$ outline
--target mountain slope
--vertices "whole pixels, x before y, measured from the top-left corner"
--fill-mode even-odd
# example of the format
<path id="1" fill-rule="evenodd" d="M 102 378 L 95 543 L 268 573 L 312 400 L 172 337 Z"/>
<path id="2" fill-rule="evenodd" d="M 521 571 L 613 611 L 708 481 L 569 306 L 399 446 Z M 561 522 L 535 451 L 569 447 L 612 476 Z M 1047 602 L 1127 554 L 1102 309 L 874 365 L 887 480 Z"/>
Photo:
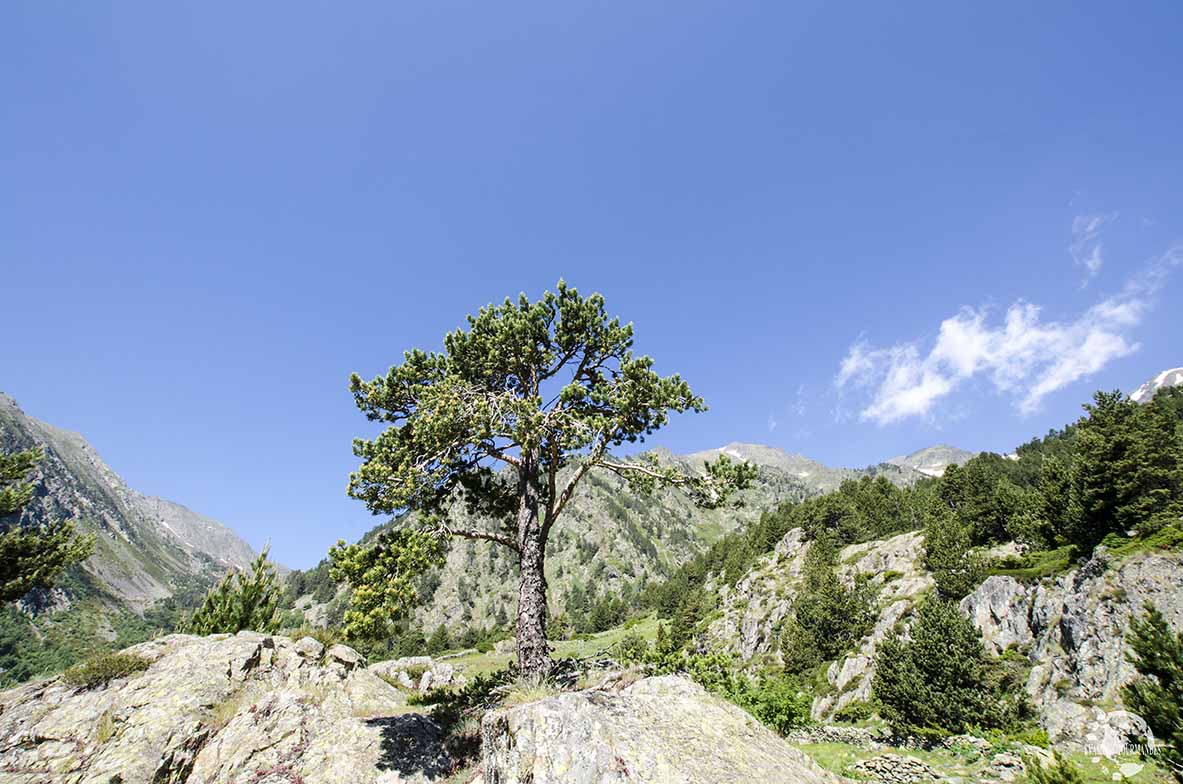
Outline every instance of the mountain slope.
<path id="1" fill-rule="evenodd" d="M 563 614 L 573 596 L 616 597 L 644 582 L 670 574 L 679 565 L 727 533 L 756 519 L 762 512 L 780 502 L 809 496 L 813 491 L 791 475 L 774 468 L 762 467 L 753 486 L 739 494 L 740 507 L 706 510 L 697 508 L 685 495 L 671 489 L 650 496 L 636 495 L 618 476 L 593 472 L 585 478 L 551 535 L 547 549 L 547 576 L 552 612 Z M 428 631 L 441 623 L 454 630 L 471 625 L 503 624 L 516 613 L 517 569 L 504 549 L 484 542 L 458 541 L 453 546 L 425 605 L 416 612 L 416 622 Z M 684 461 L 663 452 L 662 460 Z M 465 517 L 464 509 L 455 509 L 454 514 Z M 476 525 L 492 525 L 486 520 Z"/>
<path id="2" fill-rule="evenodd" d="M 101 458 L 82 436 L 27 417 L 11 397 L 0 394 L 0 450 L 11 452 L 42 445 L 47 455 L 35 471 L 35 495 L 22 514 L 22 521 L 29 522 L 65 518 L 77 521 L 81 530 L 96 533 L 96 553 L 82 565 L 83 580 L 96 590 L 137 612 L 173 595 L 178 587 L 194 580 L 209 581 L 232 567 L 245 567 L 254 555 L 249 545 L 226 527 L 173 502 L 144 495 L 131 489 Z"/>
<path id="3" fill-rule="evenodd" d="M 1183 367 L 1163 371 L 1143 384 L 1130 395 L 1130 399 L 1138 403 L 1145 403 L 1152 399 L 1159 389 L 1177 386 L 1183 386 Z"/>
<path id="4" fill-rule="evenodd" d="M 41 445 L 46 453 L 33 474 L 34 495 L 22 514 L 22 522 L 73 519 L 81 530 L 95 534 L 95 553 L 82 564 L 66 571 L 51 591 L 33 591 L 17 605 L 0 606 L 0 684 L 17 682 L 64 668 L 101 647 L 119 648 L 147 639 L 160 630 L 171 630 L 191 605 L 230 567 L 246 567 L 255 554 L 248 544 L 224 526 L 171 501 L 147 496 L 130 488 L 80 435 L 40 422 L 26 415 L 11 398 L 0 392 L 0 452 L 14 452 Z"/>
<path id="5" fill-rule="evenodd" d="M 738 495 L 739 507 L 710 510 L 697 509 L 684 495 L 671 489 L 643 497 L 632 492 L 624 481 L 611 474 L 589 473 L 549 539 L 547 553 L 547 576 L 552 614 L 573 613 L 598 597 L 615 597 L 667 575 L 728 533 L 743 528 L 780 503 L 831 491 L 845 480 L 881 475 L 902 486 L 924 478 L 925 474 L 910 467 L 883 463 L 867 469 L 831 468 L 813 460 L 772 447 L 754 444 L 732 443 L 720 448 L 678 457 L 664 450 L 655 451 L 661 461 L 679 464 L 686 470 L 701 470 L 704 462 L 725 454 L 734 459 L 751 461 L 759 470 L 753 486 Z M 516 567 L 501 548 L 484 542 L 455 541 L 442 571 L 425 582 L 424 604 L 415 611 L 414 623 L 427 632 L 442 624 L 454 632 L 467 627 L 505 626 L 514 616 L 516 604 Z M 310 623 L 336 620 L 345 607 L 343 595 L 328 607 L 306 594 L 299 603 Z M 488 520 L 468 520 L 465 509 L 453 508 L 458 522 L 473 527 L 491 526 Z M 314 581 L 327 579 L 323 562 Z"/>

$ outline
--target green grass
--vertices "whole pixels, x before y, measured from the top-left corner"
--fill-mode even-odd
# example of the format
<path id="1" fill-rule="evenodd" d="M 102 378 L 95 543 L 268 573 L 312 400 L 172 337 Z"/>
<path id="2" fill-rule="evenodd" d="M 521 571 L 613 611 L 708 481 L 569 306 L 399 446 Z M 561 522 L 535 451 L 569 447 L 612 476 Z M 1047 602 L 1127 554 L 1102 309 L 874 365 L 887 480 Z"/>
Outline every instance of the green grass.
<path id="1" fill-rule="evenodd" d="M 113 680 L 126 677 L 147 669 L 150 663 L 141 657 L 132 654 L 116 653 L 106 653 L 91 658 L 66 670 L 63 676 L 64 682 L 77 687 L 91 689 L 105 685 Z"/>
<path id="2" fill-rule="evenodd" d="M 1029 552 L 1019 556 L 998 559 L 991 563 L 987 569 L 987 574 L 1009 576 L 1022 582 L 1034 581 L 1067 572 L 1073 567 L 1072 546 L 1065 546 L 1053 550 Z"/>
<path id="3" fill-rule="evenodd" d="M 1115 559 L 1122 559 L 1142 552 L 1157 551 L 1183 551 L 1183 530 L 1174 525 L 1166 525 L 1157 531 L 1145 537 L 1128 538 L 1123 536 L 1112 535 L 1107 536 L 1103 542 L 1108 548 L 1110 556 Z"/>
<path id="4" fill-rule="evenodd" d="M 921 759 L 944 777 L 956 776 L 968 779 L 980 776 L 989 765 L 989 756 L 980 756 L 974 752 L 960 753 L 944 749 L 930 751 L 889 748 L 869 750 L 838 743 L 801 744 L 797 746 L 825 769 L 853 778 L 859 778 L 849 768 L 857 762 L 889 752 Z M 1137 775 L 1120 780 L 1128 784 L 1170 784 L 1174 780 L 1164 769 L 1142 760 L 1133 754 L 1121 755 L 1112 760 L 1087 754 L 1070 752 L 1060 754 L 1060 758 L 1067 758 L 1081 773 L 1088 784 L 1112 784 L 1114 775 L 1123 763 L 1135 763 L 1143 766 Z"/>
<path id="5" fill-rule="evenodd" d="M 637 621 L 582 639 L 552 641 L 554 658 L 585 658 L 612 647 L 627 634 L 636 634 L 651 642 L 656 638 L 658 621 L 655 615 L 649 615 Z M 479 653 L 475 652 L 460 656 L 449 658 L 448 663 L 458 667 L 467 676 L 487 674 L 504 669 L 516 658 L 514 654 Z"/>

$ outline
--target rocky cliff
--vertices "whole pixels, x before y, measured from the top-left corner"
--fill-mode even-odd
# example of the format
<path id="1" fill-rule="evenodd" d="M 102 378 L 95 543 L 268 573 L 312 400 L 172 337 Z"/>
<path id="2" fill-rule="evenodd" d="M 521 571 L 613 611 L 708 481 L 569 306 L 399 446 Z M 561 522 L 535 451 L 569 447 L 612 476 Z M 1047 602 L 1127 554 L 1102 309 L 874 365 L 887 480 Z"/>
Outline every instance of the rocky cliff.
<path id="1" fill-rule="evenodd" d="M 1060 576 L 1025 584 L 1011 577 L 991 576 L 960 604 L 963 611 L 982 632 L 989 651 L 998 656 L 1010 648 L 1028 661 L 1031 668 L 1026 690 L 1053 742 L 1106 754 L 1122 743 L 1135 721 L 1121 709 L 1121 689 L 1135 674 L 1125 655 L 1125 639 L 1131 619 L 1150 601 L 1177 630 L 1183 627 L 1183 552 L 1149 551 L 1115 559 L 1099 548 L 1091 560 Z M 838 574 L 849 585 L 859 573 L 878 588 L 876 623 L 857 648 L 830 664 L 825 673 L 829 691 L 815 698 L 811 713 L 822 720 L 849 705 L 870 698 L 874 655 L 879 643 L 894 630 L 905 630 L 918 603 L 931 593 L 934 581 L 922 566 L 923 538 L 915 531 L 884 540 L 849 546 L 840 551 Z M 793 529 L 732 588 L 720 589 L 718 615 L 708 626 L 705 641 L 709 647 L 730 652 L 748 666 L 782 663 L 778 645 L 781 628 L 792 611 L 809 545 L 800 529 Z"/>
<path id="2" fill-rule="evenodd" d="M 1147 602 L 1157 607 L 1176 630 L 1183 627 L 1183 552 L 1149 552 L 1114 561 L 1100 547 L 1089 562 L 1064 575 L 1041 583 L 1025 585 L 1010 577 L 992 576 L 961 602 L 962 609 L 982 631 L 988 648 L 996 654 L 1012 648 L 1026 655 L 1032 666 L 1026 688 L 1051 739 L 1098 753 L 1119 743 L 1134 720 L 1121 708 L 1121 688 L 1136 675 L 1133 666 L 1126 658 L 1126 637 L 1132 618 L 1141 614 Z"/>

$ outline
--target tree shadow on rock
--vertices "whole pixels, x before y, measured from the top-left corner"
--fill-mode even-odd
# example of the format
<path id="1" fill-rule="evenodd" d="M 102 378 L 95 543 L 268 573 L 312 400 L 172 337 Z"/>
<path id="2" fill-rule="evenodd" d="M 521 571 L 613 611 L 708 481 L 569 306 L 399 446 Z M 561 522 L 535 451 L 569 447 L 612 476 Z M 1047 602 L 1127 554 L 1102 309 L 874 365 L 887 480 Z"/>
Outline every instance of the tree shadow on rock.
<path id="1" fill-rule="evenodd" d="M 381 735 L 381 755 L 377 764 L 379 770 L 396 772 L 402 775 L 420 774 L 430 779 L 445 777 L 453 772 L 454 763 L 445 746 L 446 733 L 433 719 L 420 714 L 405 714 L 394 716 L 375 718 L 366 721 L 367 725 L 379 728 Z"/>

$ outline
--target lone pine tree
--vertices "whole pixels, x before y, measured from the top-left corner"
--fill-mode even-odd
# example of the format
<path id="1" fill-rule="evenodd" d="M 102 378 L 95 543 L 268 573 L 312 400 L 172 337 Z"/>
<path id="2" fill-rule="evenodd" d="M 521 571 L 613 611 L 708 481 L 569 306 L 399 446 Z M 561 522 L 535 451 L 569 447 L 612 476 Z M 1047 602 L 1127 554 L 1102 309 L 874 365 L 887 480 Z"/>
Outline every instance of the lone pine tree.
<path id="1" fill-rule="evenodd" d="M 700 474 L 687 474 L 647 456 L 627 460 L 612 455 L 613 448 L 638 442 L 668 423 L 670 412 L 705 411 L 705 404 L 678 375 L 658 376 L 649 357 L 633 355 L 633 327 L 607 315 L 599 293 L 586 298 L 560 280 L 556 290 L 531 303 L 526 296 L 485 307 L 445 337 L 443 353 L 406 352 L 403 363 L 368 382 L 353 374 L 350 385 L 356 404 L 370 420 L 390 424 L 377 438 L 354 440 L 354 452 L 363 462 L 350 478 L 348 492 L 376 513 L 419 512 L 417 535 L 385 538 L 376 546 L 428 550 L 422 536 L 490 541 L 513 552 L 520 570 L 516 624 L 519 668 L 527 678 L 544 678 L 550 671 L 544 562 L 547 539 L 583 479 L 592 469 L 616 473 L 641 492 L 668 485 L 681 488 L 703 507 L 717 506 L 754 476 L 755 468 L 721 457 Z M 390 608 L 381 598 L 388 584 L 399 602 L 407 599 L 411 571 L 434 563 L 431 557 L 396 558 L 392 554 L 377 561 L 394 566 L 389 575 L 380 569 L 355 570 L 354 591 L 361 591 L 370 608 Z M 487 528 L 461 527 L 448 514 L 461 498 L 470 510 L 498 522 Z M 334 547 L 334 560 L 346 565 L 362 557 L 362 546 Z"/>

